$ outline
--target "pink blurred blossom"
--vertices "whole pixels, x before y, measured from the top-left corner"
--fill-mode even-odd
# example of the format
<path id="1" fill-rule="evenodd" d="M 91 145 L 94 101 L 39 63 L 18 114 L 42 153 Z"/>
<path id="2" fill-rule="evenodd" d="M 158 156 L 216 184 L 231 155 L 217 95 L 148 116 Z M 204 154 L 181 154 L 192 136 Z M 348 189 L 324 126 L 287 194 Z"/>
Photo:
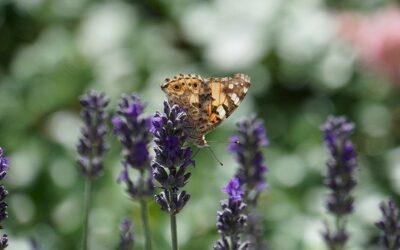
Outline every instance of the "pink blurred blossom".
<path id="1" fill-rule="evenodd" d="M 382 73 L 389 77 L 393 82 L 400 86 L 400 8 L 393 6 L 391 6 L 369 15 L 362 15 L 358 13 L 350 13 L 350 12 L 339 15 L 340 35 L 353 44 L 358 49 L 362 63 L 366 66 Z"/>

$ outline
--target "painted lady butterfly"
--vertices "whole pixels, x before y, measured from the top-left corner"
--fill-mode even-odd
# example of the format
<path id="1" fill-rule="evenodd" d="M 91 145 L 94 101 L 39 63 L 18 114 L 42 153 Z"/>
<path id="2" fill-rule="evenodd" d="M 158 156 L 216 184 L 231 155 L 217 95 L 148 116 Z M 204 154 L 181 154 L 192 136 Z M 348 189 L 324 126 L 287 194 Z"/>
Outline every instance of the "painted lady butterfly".
<path id="1" fill-rule="evenodd" d="M 209 78 L 203 79 L 200 75 L 186 74 L 179 74 L 170 79 L 167 78 L 165 83 L 161 87 L 166 94 L 170 103 L 175 104 L 186 110 L 188 115 L 190 124 L 189 133 L 190 140 L 195 144 L 200 147 L 208 146 L 205 135 L 214 129 L 224 120 L 229 117 L 240 104 L 247 92 L 250 86 L 250 77 L 244 74 L 236 74 L 231 77 L 215 78 Z"/>

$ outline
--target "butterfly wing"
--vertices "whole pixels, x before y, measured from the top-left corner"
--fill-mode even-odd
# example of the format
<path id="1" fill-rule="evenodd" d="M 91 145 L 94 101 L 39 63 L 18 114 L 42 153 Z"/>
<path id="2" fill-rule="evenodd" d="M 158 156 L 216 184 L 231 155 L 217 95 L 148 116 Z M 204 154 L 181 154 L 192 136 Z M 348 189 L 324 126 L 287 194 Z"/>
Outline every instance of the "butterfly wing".
<path id="1" fill-rule="evenodd" d="M 199 101 L 202 105 L 203 114 L 202 121 L 206 120 L 207 122 L 203 124 L 200 128 L 202 135 L 206 134 L 211 131 L 216 127 L 224 120 L 229 117 L 240 104 L 250 87 L 250 77 L 244 74 L 236 74 L 232 77 L 214 78 L 209 78 L 204 81 L 207 86 L 207 92 L 204 102 Z"/>

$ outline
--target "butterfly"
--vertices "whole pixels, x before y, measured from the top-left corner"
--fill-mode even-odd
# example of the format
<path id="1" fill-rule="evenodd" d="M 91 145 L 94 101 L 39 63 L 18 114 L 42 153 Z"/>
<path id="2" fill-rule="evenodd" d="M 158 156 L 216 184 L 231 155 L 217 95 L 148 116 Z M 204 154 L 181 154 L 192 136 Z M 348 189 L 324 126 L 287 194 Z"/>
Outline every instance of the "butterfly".
<path id="1" fill-rule="evenodd" d="M 180 74 L 173 77 L 165 79 L 165 83 L 161 85 L 161 89 L 165 92 L 170 103 L 179 106 L 187 112 L 189 126 L 188 133 L 190 141 L 199 147 L 203 147 L 208 146 L 205 135 L 213 130 L 223 121 L 230 116 L 233 112 L 241 103 L 251 85 L 249 76 L 239 73 L 229 77 L 218 78 L 214 77 L 203 79 L 200 75 L 186 74 Z"/>

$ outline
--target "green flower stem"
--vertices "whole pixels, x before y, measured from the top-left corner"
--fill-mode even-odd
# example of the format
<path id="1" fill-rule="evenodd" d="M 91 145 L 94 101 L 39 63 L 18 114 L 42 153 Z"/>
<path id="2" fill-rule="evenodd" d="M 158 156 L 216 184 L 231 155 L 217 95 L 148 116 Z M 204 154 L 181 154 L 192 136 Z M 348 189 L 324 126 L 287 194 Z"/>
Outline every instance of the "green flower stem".
<path id="1" fill-rule="evenodd" d="M 92 181 L 90 177 L 86 177 L 85 180 L 84 199 L 84 218 L 83 231 L 82 250 L 87 250 L 88 248 L 88 241 L 89 221 L 90 207 L 92 196 Z"/>
<path id="2" fill-rule="evenodd" d="M 176 216 L 175 214 L 171 214 L 170 216 L 171 236 L 172 246 L 172 250 L 178 250 L 177 241 L 177 229 L 176 220 Z"/>
<path id="3" fill-rule="evenodd" d="M 148 220 L 147 204 L 145 200 L 142 198 L 140 199 L 141 213 L 141 217 L 143 228 L 143 229 L 145 236 L 145 249 L 147 250 L 151 250 L 152 248 L 151 237 Z"/>
<path id="4" fill-rule="evenodd" d="M 336 235 L 337 235 L 343 230 L 344 230 L 345 225 L 343 224 L 345 223 L 344 219 L 342 215 L 336 215 Z M 345 243 L 341 244 L 335 244 L 333 247 L 334 250 L 342 250 L 344 249 L 344 245 Z"/>

